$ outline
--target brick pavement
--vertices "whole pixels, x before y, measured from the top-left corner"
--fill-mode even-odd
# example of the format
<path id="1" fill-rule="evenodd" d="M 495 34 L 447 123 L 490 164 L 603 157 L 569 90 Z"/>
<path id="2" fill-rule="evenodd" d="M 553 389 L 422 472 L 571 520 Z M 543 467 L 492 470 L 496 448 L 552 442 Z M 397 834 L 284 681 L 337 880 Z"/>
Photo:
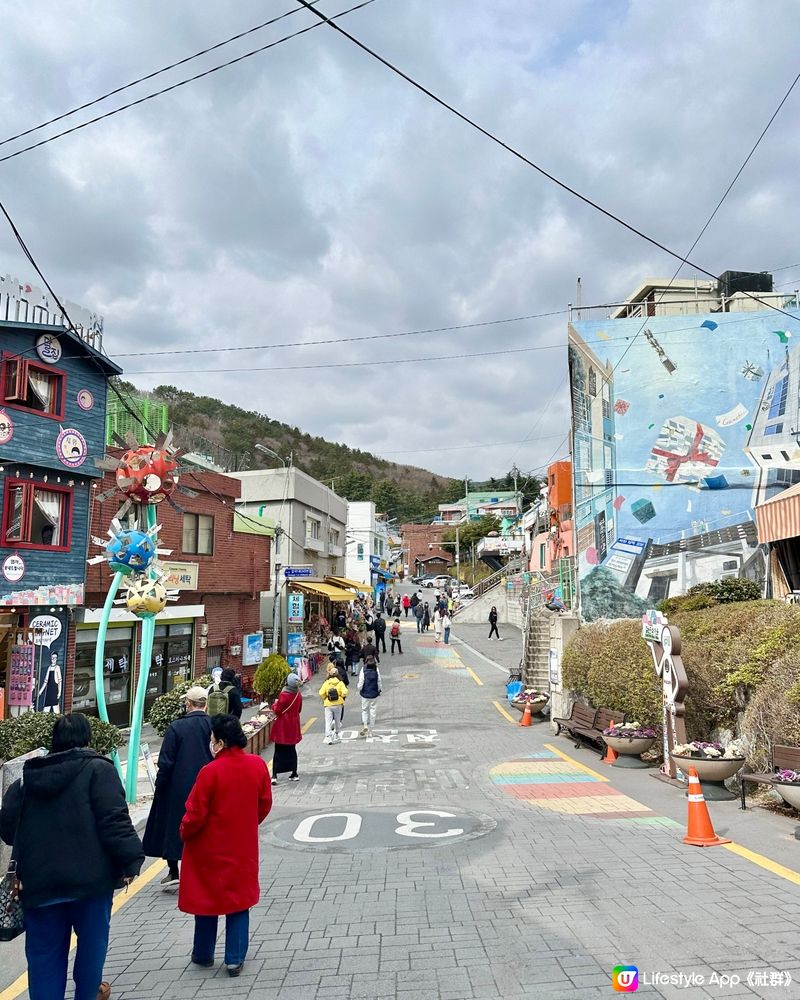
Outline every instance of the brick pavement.
<path id="1" fill-rule="evenodd" d="M 382 998 L 402 1000 L 512 1000 L 611 997 L 610 969 L 629 962 L 650 973 L 746 974 L 750 968 L 790 971 L 800 984 L 799 905 L 795 886 L 725 850 L 686 848 L 674 824 L 551 811 L 506 793 L 509 785 L 495 780 L 509 761 L 551 761 L 544 744 L 554 742 L 547 723 L 524 729 L 510 724 L 492 704 L 503 684 L 499 672 L 457 644 L 442 658 L 406 627 L 404 657 L 382 657 L 385 692 L 379 703 L 378 738 L 373 742 L 353 739 L 333 748 L 323 745 L 319 720 L 300 746 L 300 783 L 276 787 L 275 807 L 262 832 L 262 902 L 252 913 L 252 946 L 242 977 L 234 982 L 221 967 L 204 971 L 188 965 L 192 920 L 176 911 L 175 898 L 148 884 L 114 918 L 107 970 L 117 1000 L 206 997 L 295 1000 Z M 417 841 L 400 835 L 388 847 L 375 840 L 378 814 L 393 818 L 380 834 L 391 838 L 395 815 L 412 809 L 451 813 L 442 819 L 417 812 L 410 820 L 436 822 L 435 833 L 458 827 L 458 815 L 489 817 L 488 832 L 468 840 Z M 744 982 L 734 988 L 640 986 L 639 995 L 653 997 L 800 997 L 799 987 L 750 989 Z M 333 812 L 358 814 L 364 823 L 354 840 L 341 840 L 343 819 L 320 819 L 311 829 L 328 842 L 281 844 L 275 833 L 298 837 L 300 817 Z M 322 716 L 312 695 L 304 707 L 304 718 Z M 357 726 L 356 705 L 349 704 L 345 723 Z"/>

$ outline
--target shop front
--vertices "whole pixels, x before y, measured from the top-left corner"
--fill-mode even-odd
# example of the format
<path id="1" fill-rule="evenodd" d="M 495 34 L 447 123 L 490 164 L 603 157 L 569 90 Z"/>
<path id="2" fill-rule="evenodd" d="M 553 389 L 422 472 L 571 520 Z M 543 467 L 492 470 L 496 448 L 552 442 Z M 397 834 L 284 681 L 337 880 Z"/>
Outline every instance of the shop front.
<path id="1" fill-rule="evenodd" d="M 302 580 L 290 580 L 287 598 L 287 648 L 289 661 L 293 668 L 299 668 L 303 660 L 307 661 L 309 671 L 314 674 L 327 656 L 327 643 L 333 617 L 339 605 L 351 603 L 357 596 L 354 591 L 329 582 Z"/>

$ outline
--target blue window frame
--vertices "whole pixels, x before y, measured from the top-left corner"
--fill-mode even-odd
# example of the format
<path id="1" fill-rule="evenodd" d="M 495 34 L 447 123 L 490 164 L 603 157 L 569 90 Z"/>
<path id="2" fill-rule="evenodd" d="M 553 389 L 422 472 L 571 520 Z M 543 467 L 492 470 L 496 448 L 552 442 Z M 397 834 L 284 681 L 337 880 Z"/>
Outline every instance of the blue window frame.
<path id="1" fill-rule="evenodd" d="M 768 415 L 769 420 L 785 415 L 788 386 L 788 375 L 781 378 L 775 385 Z"/>

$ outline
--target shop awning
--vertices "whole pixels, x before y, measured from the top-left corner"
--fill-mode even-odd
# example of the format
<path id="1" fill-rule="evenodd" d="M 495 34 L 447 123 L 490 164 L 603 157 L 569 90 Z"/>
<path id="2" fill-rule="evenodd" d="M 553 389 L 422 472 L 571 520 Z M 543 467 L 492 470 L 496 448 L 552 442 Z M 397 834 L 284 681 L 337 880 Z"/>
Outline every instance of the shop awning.
<path id="1" fill-rule="evenodd" d="M 377 568 L 372 570 L 373 573 L 382 578 L 388 580 L 393 580 L 396 575 L 380 568 Z"/>
<path id="2" fill-rule="evenodd" d="M 342 589 L 328 583 L 292 580 L 291 583 L 292 587 L 303 592 L 325 597 L 334 602 L 349 602 L 353 600 L 354 595 L 351 591 Z"/>
<path id="3" fill-rule="evenodd" d="M 766 543 L 800 536 L 800 482 L 755 507 L 759 543 Z"/>
<path id="4" fill-rule="evenodd" d="M 372 588 L 370 584 L 351 580 L 343 577 L 329 576 L 325 578 L 326 582 L 339 588 L 345 588 L 364 593 L 369 593 Z"/>

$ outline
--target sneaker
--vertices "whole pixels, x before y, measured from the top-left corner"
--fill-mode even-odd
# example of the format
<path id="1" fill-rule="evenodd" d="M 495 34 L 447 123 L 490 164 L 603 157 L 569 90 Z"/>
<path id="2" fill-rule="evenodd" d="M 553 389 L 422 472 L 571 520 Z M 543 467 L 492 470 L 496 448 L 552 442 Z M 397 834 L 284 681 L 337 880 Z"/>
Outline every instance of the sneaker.
<path id="1" fill-rule="evenodd" d="M 179 885 L 179 877 L 171 873 L 167 873 L 159 883 L 162 889 L 168 889 Z"/>
<path id="2" fill-rule="evenodd" d="M 295 774 L 290 776 L 289 780 L 293 782 L 296 782 L 300 780 L 299 775 Z"/>
<path id="3" fill-rule="evenodd" d="M 361 737 L 365 737 L 367 736 L 369 732 L 368 727 L 364 727 L 360 730 L 359 735 Z"/>
<path id="4" fill-rule="evenodd" d="M 278 782 L 277 778 L 273 777 L 272 776 L 271 783 L 274 787 L 275 786 L 279 783 Z"/>
<path id="5" fill-rule="evenodd" d="M 334 741 L 332 737 L 326 737 L 324 741 L 325 745 L 332 745 Z"/>
<path id="6" fill-rule="evenodd" d="M 241 973 L 244 964 L 243 962 L 236 965 L 229 964 L 225 966 L 230 977 L 238 977 Z"/>

